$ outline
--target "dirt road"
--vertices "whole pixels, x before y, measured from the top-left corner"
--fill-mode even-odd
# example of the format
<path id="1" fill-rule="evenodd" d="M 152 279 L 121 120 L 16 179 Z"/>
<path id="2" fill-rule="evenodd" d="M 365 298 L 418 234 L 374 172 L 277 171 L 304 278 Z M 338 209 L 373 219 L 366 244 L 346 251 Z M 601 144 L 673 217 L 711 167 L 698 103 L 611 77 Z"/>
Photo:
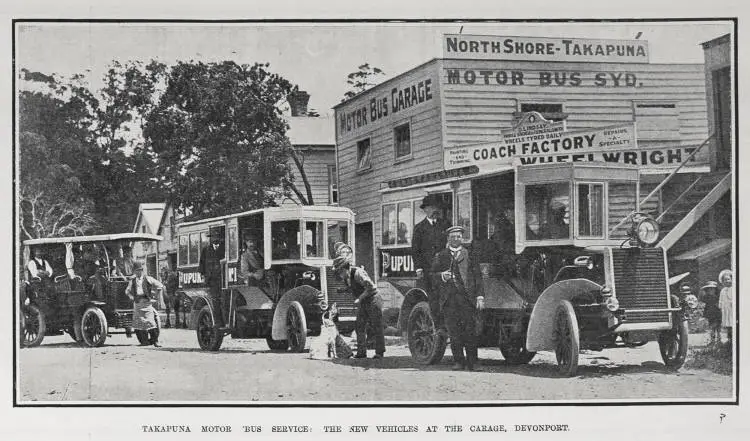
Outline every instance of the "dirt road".
<path id="1" fill-rule="evenodd" d="M 19 402 L 96 401 L 217 401 L 221 402 L 284 401 L 415 401 L 420 400 L 455 401 L 600 400 L 729 400 L 732 396 L 732 377 L 705 370 L 683 369 L 675 374 L 664 371 L 656 342 L 637 348 L 582 353 L 578 375 L 573 378 L 561 378 L 556 374 L 554 354 L 541 352 L 528 366 L 506 366 L 499 350 L 480 349 L 483 372 L 452 372 L 449 355 L 437 366 L 419 367 L 413 363 L 405 345 L 389 346 L 384 360 L 344 360 L 328 361 L 310 360 L 308 354 L 278 353 L 269 351 L 264 340 L 233 340 L 227 337 L 220 353 L 203 352 L 198 347 L 194 331 L 169 329 L 162 332 L 163 348 L 138 347 L 136 340 L 117 335 L 110 337 L 104 347 L 92 349 L 78 347 L 67 336 L 47 337 L 41 347 L 19 350 Z M 691 335 L 691 344 L 702 344 L 703 335 Z"/>

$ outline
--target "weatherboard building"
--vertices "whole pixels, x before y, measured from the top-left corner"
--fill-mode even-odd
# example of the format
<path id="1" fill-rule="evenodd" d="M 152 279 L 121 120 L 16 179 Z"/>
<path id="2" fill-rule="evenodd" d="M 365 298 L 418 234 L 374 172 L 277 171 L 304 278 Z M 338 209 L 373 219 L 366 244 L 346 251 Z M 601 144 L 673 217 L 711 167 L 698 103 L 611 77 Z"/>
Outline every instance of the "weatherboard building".
<path id="1" fill-rule="evenodd" d="M 715 167 L 715 143 L 710 140 L 705 66 L 701 64 L 658 64 L 649 62 L 648 41 L 456 35 L 443 35 L 443 56 L 426 62 L 336 106 L 336 156 L 341 204 L 356 212 L 356 260 L 376 277 L 388 304 L 396 307 L 402 300 L 396 285 L 412 286 L 416 280 L 410 251 L 413 228 L 424 216 L 419 203 L 428 194 L 438 195 L 445 207 L 443 215 L 452 223 L 464 225 L 474 238 L 488 239 L 494 231 L 493 218 L 514 203 L 514 172 L 516 165 L 552 162 L 589 162 L 628 164 L 640 171 L 639 199 L 654 193 L 640 208 L 659 218 L 671 259 L 709 245 L 716 237 L 705 234 L 706 215 L 717 200 L 728 195 L 731 180 L 729 170 Z M 728 262 L 729 251 L 722 248 L 717 255 Z M 676 170 L 665 184 L 659 185 Z"/>

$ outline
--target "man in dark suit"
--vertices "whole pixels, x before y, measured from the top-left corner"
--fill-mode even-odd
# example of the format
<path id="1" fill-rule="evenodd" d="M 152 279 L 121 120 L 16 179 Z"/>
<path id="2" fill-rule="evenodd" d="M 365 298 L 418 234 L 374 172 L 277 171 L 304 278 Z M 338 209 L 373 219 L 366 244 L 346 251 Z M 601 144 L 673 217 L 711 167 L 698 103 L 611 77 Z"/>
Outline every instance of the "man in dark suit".
<path id="1" fill-rule="evenodd" d="M 221 262 L 225 256 L 225 252 L 223 244 L 223 235 L 217 230 L 209 232 L 210 244 L 201 250 L 199 269 L 202 274 L 209 289 L 209 294 L 213 304 L 217 326 L 224 327 L 224 312 L 221 295 L 222 285 L 222 266 Z"/>
<path id="2" fill-rule="evenodd" d="M 447 230 L 448 236 L 448 247 L 439 252 L 434 258 L 431 270 L 435 285 L 439 291 L 442 308 L 451 342 L 451 349 L 454 361 L 453 370 L 475 370 L 477 358 L 477 339 L 475 325 L 475 311 L 484 309 L 484 300 L 480 278 L 477 274 L 476 267 L 468 251 L 462 244 L 464 229 L 460 226 L 453 226 Z"/>
<path id="3" fill-rule="evenodd" d="M 426 218 L 416 224 L 414 228 L 411 251 L 417 276 L 417 285 L 427 293 L 432 317 L 435 321 L 436 329 L 440 332 L 443 327 L 443 320 L 440 311 L 440 301 L 438 293 L 433 289 L 429 272 L 434 256 L 445 247 L 446 240 L 445 231 L 447 226 L 440 217 L 442 206 L 440 198 L 436 195 L 427 195 L 423 200 L 420 207 L 426 214 Z"/>

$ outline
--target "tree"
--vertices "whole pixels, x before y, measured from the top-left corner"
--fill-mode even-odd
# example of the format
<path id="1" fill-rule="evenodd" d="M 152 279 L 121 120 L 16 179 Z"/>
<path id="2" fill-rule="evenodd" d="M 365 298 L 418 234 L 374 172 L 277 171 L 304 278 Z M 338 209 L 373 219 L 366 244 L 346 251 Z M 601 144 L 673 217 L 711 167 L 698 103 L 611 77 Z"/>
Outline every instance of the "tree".
<path id="1" fill-rule="evenodd" d="M 347 79 L 347 83 L 351 89 L 346 92 L 342 101 L 347 100 L 378 84 L 378 77 L 385 76 L 385 72 L 376 67 L 371 67 L 368 62 L 359 66 L 357 71 L 348 74 Z"/>
<path id="2" fill-rule="evenodd" d="M 20 172 L 25 178 L 20 180 L 19 192 L 23 201 L 34 201 L 35 206 L 52 206 L 52 198 L 58 202 L 61 195 L 77 194 L 75 198 L 65 201 L 70 205 L 65 212 L 85 212 L 94 222 L 85 222 L 86 227 L 97 231 L 118 232 L 130 230 L 137 214 L 138 203 L 144 200 L 164 200 L 164 195 L 154 178 L 154 158 L 145 153 L 139 131 L 143 115 L 149 111 L 165 71 L 165 65 L 153 62 L 149 64 L 114 62 L 104 77 L 105 87 L 95 94 L 90 91 L 83 75 L 76 75 L 69 79 L 22 69 L 22 79 L 29 90 L 22 91 L 19 97 L 19 132 L 37 136 L 22 137 L 19 147 L 19 156 L 33 155 L 33 148 L 45 151 L 40 156 L 53 162 L 53 164 L 38 166 L 36 161 L 21 161 Z M 59 194 L 51 196 L 49 188 L 56 184 L 45 179 L 46 167 L 64 166 L 67 174 L 78 183 L 74 186 L 62 186 Z M 29 202 L 23 202 L 22 206 L 27 216 L 31 214 Z M 29 144 L 30 140 L 36 140 L 36 146 Z"/>
<path id="3" fill-rule="evenodd" d="M 208 63 L 191 61 L 178 63 L 170 68 L 164 92 L 156 105 L 148 114 L 144 128 L 144 136 L 157 158 L 159 175 L 165 177 L 161 185 L 168 191 L 175 206 L 199 215 L 216 215 L 274 205 L 279 197 L 290 197 L 293 178 L 289 163 L 294 157 L 294 151 L 285 136 L 287 125 L 281 116 L 280 105 L 297 88 L 280 76 L 268 70 L 268 64 L 240 65 L 231 61 Z"/>

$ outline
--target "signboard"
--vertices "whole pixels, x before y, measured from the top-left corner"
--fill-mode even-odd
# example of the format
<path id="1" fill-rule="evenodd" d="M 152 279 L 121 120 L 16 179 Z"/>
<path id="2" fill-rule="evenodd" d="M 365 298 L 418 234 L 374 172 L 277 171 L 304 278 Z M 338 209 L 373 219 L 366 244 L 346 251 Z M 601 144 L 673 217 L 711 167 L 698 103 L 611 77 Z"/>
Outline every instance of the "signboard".
<path id="1" fill-rule="evenodd" d="M 411 252 L 411 248 L 398 248 L 394 249 L 380 249 L 380 261 L 379 265 L 381 278 L 397 278 L 416 277 L 416 273 Z"/>
<path id="2" fill-rule="evenodd" d="M 646 168 L 665 168 L 677 166 L 693 151 L 694 147 L 652 147 L 641 149 L 637 146 L 635 133 L 635 124 L 613 126 L 586 131 L 570 132 L 552 132 L 533 134 L 515 137 L 507 137 L 503 141 L 456 147 L 444 150 L 444 166 L 446 170 L 474 165 L 482 171 L 494 171 L 511 168 L 515 164 L 532 164 L 556 162 L 590 162 L 595 161 L 637 165 Z"/>
<path id="3" fill-rule="evenodd" d="M 455 34 L 444 34 L 443 39 L 443 58 L 459 59 L 506 60 L 573 62 L 649 63 L 648 41 L 643 40 L 626 40 L 526 37 L 490 36 Z"/>
<path id="4" fill-rule="evenodd" d="M 538 112 L 526 112 L 511 129 L 504 129 L 500 131 L 504 139 L 515 138 L 520 136 L 524 136 L 547 133 L 559 133 L 564 132 L 566 128 L 565 121 L 551 121 L 547 120 Z"/>

